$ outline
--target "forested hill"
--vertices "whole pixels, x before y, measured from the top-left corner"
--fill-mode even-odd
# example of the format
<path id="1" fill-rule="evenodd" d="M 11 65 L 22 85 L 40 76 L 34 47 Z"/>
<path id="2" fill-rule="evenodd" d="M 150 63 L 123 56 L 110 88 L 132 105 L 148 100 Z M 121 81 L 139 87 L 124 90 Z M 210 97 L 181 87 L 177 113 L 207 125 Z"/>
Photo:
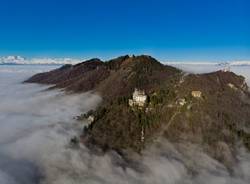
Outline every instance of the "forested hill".
<path id="1" fill-rule="evenodd" d="M 66 65 L 56 70 L 36 75 L 25 81 L 46 84 L 54 84 L 56 88 L 63 88 L 68 91 L 77 92 L 85 92 L 91 90 L 100 94 L 103 98 L 103 103 L 94 111 L 87 115 L 92 117 L 91 124 L 83 133 L 82 140 L 86 145 L 97 145 L 105 150 L 112 149 L 122 152 L 122 150 L 132 150 L 140 153 L 146 146 L 154 143 L 154 141 L 163 136 L 172 142 L 185 142 L 200 145 L 208 154 L 222 163 L 229 168 L 237 161 L 234 154 L 238 143 L 240 142 L 250 150 L 250 95 L 244 77 L 235 74 L 229 71 L 221 71 L 205 74 L 187 74 L 175 68 L 163 65 L 155 59 L 149 56 L 123 56 L 112 60 L 104 62 L 98 59 L 89 60 L 76 65 Z M 133 99 L 133 93 L 137 88 L 140 92 L 138 98 Z M 146 101 L 136 103 L 138 99 L 144 99 L 145 96 Z"/>

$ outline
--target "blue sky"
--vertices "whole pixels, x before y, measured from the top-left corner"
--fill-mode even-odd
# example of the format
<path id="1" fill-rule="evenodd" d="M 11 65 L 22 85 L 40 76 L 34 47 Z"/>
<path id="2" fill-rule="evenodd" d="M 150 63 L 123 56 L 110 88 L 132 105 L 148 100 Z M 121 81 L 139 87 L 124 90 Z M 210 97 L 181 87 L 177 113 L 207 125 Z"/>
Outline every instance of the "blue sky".
<path id="1" fill-rule="evenodd" d="M 150 54 L 159 59 L 179 61 L 192 60 L 216 61 L 221 60 L 241 60 L 250 59 L 250 0 L 124 0 L 122 1 L 114 0 L 0 0 L 0 55 L 20 55 L 30 57 L 95 57 L 108 58 L 124 54 Z"/>

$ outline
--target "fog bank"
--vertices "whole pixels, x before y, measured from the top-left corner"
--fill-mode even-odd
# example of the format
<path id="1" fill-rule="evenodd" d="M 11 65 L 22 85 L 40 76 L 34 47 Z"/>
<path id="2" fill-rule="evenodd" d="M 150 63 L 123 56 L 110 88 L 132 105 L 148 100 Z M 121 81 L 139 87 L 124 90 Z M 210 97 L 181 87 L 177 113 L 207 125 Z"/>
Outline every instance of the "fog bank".
<path id="1" fill-rule="evenodd" d="M 86 93 L 79 95 L 65 95 L 61 90 L 46 91 L 48 86 L 43 86 L 35 84 L 22 84 L 21 82 L 34 73 L 48 70 L 53 68 L 42 66 L 34 66 L 26 68 L 25 66 L 11 66 L 6 67 L 0 66 L 0 169 L 0 184 L 7 184 L 92 184 L 126 184 L 130 183 L 143 184 L 208 184 L 212 183 L 217 184 L 248 184 L 250 180 L 250 154 L 239 144 L 237 156 L 239 163 L 234 166 L 235 174 L 231 175 L 224 166 L 204 153 L 201 148 L 191 144 L 170 144 L 166 139 L 160 139 L 153 145 L 145 150 L 141 156 L 137 155 L 133 155 L 134 161 L 130 167 L 124 167 L 124 162 L 120 156 L 114 152 L 110 152 L 103 155 L 97 155 L 92 153 L 83 145 L 78 148 L 74 148 L 69 145 L 70 138 L 80 133 L 84 124 L 75 121 L 73 117 L 96 107 L 101 100 L 100 96 L 90 93 Z M 206 71 L 201 67 L 193 68 L 186 68 L 185 71 L 200 73 L 215 70 L 213 68 L 206 68 Z M 250 68 L 240 68 L 237 72 L 245 73 L 249 80 Z M 190 173 L 190 168 L 192 168 L 193 173 Z"/>
<path id="2" fill-rule="evenodd" d="M 45 91 L 49 87 L 35 84 L 22 84 L 21 82 L 34 73 L 45 71 L 52 69 L 54 67 L 48 66 L 1 66 L 0 69 L 0 131 L 0 184 L 32 184 L 40 182 L 41 178 L 47 177 L 46 170 L 50 163 L 55 164 L 61 153 L 67 150 L 66 147 L 71 137 L 76 135 L 83 127 L 74 121 L 73 117 L 94 108 L 102 100 L 99 96 L 89 93 L 78 95 L 65 95 L 61 90 Z"/>

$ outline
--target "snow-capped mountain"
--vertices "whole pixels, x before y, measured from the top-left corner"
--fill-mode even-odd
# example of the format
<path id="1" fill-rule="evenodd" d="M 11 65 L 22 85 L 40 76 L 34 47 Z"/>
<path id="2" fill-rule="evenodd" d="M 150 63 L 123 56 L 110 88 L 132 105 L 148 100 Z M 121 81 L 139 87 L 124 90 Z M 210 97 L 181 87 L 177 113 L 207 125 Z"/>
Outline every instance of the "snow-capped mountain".
<path id="1" fill-rule="evenodd" d="M 250 61 L 236 61 L 228 63 L 232 66 L 249 66 L 250 65 Z"/>
<path id="2" fill-rule="evenodd" d="M 77 64 L 87 59 L 64 58 L 32 58 L 28 59 L 20 56 L 6 56 L 4 57 L 0 57 L 0 66 L 1 64 L 5 64 L 22 65 L 27 64 L 32 65 L 30 64 L 49 65 L 56 65 L 73 64 Z M 241 60 L 243 61 L 239 61 L 219 62 L 208 62 L 202 61 L 198 62 L 188 61 L 179 62 L 173 61 L 169 61 L 163 62 L 164 64 L 169 65 L 208 65 L 227 66 L 250 66 L 250 59 L 248 62 L 247 60 L 245 61 Z"/>
<path id="3" fill-rule="evenodd" d="M 178 65 L 206 65 L 223 66 L 250 66 L 250 60 L 248 61 L 237 61 L 221 62 L 201 62 L 203 61 L 197 62 L 188 61 L 178 62 L 174 62 L 168 61 L 170 62 L 164 62 L 164 64 L 169 65 L 177 66 Z"/>
<path id="4" fill-rule="evenodd" d="M 25 60 L 26 59 L 20 56 L 7 56 L 5 57 L 0 57 L 0 64 L 20 64 L 24 62 Z"/>
<path id="5" fill-rule="evenodd" d="M 230 62 L 226 62 L 218 63 L 219 66 L 250 66 L 250 61 L 234 61 Z"/>
<path id="6" fill-rule="evenodd" d="M 31 64 L 48 64 L 52 65 L 52 64 L 56 65 L 71 64 L 76 64 L 81 62 L 85 59 L 81 59 L 65 58 L 33 58 L 29 59 L 19 56 L 7 56 L 5 57 L 0 57 L 0 64 L 14 64 L 18 65 Z"/>

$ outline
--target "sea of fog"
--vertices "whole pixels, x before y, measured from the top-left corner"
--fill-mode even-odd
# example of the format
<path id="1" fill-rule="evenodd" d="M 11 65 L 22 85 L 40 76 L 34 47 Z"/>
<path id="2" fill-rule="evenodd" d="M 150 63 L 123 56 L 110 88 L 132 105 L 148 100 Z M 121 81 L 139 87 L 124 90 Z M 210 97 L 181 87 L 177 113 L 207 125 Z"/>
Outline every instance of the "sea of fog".
<path id="1" fill-rule="evenodd" d="M 10 66 L 0 65 L 0 184 L 104 184 L 126 184 L 130 183 L 143 184 L 188 184 L 195 183 L 208 184 L 212 183 L 217 184 L 248 184 L 250 180 L 250 155 L 244 148 L 239 146 L 237 155 L 239 162 L 234 168 L 235 171 L 233 175 L 229 173 L 225 167 L 207 155 L 197 146 L 188 144 L 182 145 L 175 145 L 171 144 L 166 140 L 159 140 L 156 144 L 151 147 L 146 149 L 142 156 L 135 155 L 136 166 L 132 167 L 123 167 L 118 163 L 123 161 L 116 153 L 110 152 L 103 155 L 93 154 L 83 144 L 78 148 L 71 147 L 69 143 L 72 137 L 79 134 L 83 125 L 73 119 L 73 117 L 94 108 L 101 102 L 101 98 L 95 94 L 91 93 L 87 93 L 75 95 L 66 95 L 63 91 L 57 90 L 46 90 L 48 86 L 33 84 L 23 84 L 22 82 L 33 74 L 53 69 L 57 66 L 41 65 L 26 65 Z M 188 72 L 202 73 L 217 70 L 219 66 L 207 65 L 177 65 Z M 242 75 L 246 76 L 249 83 L 250 75 L 250 67 L 233 67 L 232 70 Z M 187 163 L 192 165 L 197 172 L 195 175 L 191 175 L 186 168 Z"/>

